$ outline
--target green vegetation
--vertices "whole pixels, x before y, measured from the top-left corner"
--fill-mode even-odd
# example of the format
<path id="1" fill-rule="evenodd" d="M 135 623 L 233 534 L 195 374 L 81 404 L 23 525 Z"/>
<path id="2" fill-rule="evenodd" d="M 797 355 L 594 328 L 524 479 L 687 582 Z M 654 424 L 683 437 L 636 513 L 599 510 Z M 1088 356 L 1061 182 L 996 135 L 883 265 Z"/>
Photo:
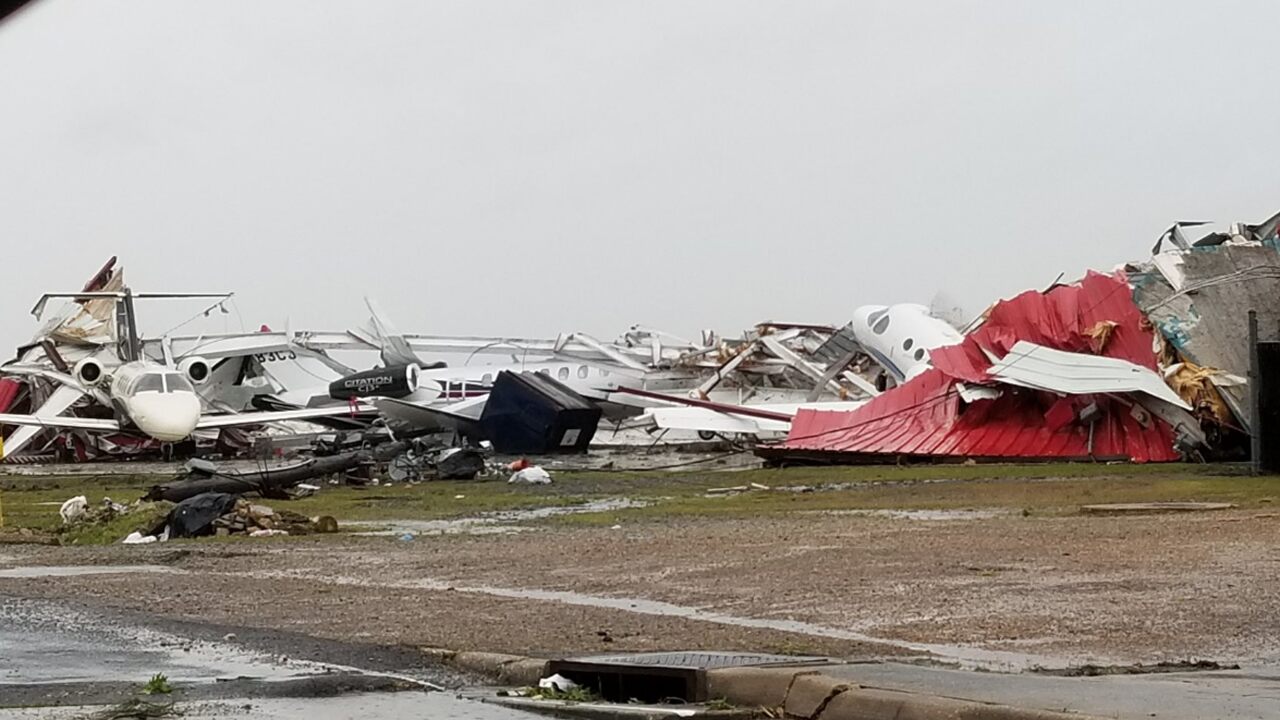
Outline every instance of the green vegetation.
<path id="1" fill-rule="evenodd" d="M 62 525 L 59 510 L 62 503 L 72 497 L 85 494 L 90 506 L 96 506 L 107 496 L 118 502 L 127 503 L 139 498 L 151 484 L 170 479 L 166 477 L 140 475 L 103 476 L 0 476 L 0 508 L 3 512 L 4 527 L 26 527 L 47 530 L 56 530 Z"/>
<path id="2" fill-rule="evenodd" d="M 501 479 L 353 487 L 324 484 L 316 496 L 294 501 L 264 501 L 308 516 L 331 515 L 342 525 L 354 521 L 457 519 L 499 511 L 570 505 L 606 498 L 629 498 L 653 503 L 647 507 L 554 517 L 539 522 L 579 526 L 606 526 L 699 517 L 722 518 L 845 510 L 1002 508 L 1027 516 L 1073 514 L 1081 504 L 1156 501 L 1219 501 L 1257 508 L 1280 496 L 1280 480 L 1249 476 L 1243 467 L 1228 465 L 1113 465 L 1083 464 L 805 467 L 735 471 L 609 471 L 553 472 L 554 484 L 543 486 L 509 485 Z M 58 508 L 65 499 L 82 494 L 96 507 L 105 496 L 126 504 L 141 496 L 149 486 L 169 477 L 137 476 L 0 477 L 0 500 L 6 529 L 25 527 L 57 532 L 61 527 Z M 145 511 L 61 533 L 63 543 L 86 544 L 117 542 L 130 532 L 151 526 L 166 507 L 161 503 Z M 707 495 L 707 489 L 749 485 L 754 483 L 772 488 L 735 494 Z M 781 489 L 801 486 L 812 488 L 808 493 Z"/>
<path id="3" fill-rule="evenodd" d="M 143 694 L 148 695 L 169 694 L 173 692 L 173 688 L 165 675 L 161 673 L 157 673 L 145 684 L 142 690 Z"/>
<path id="4" fill-rule="evenodd" d="M 1232 468 L 1217 466 L 1115 466 L 1057 465 L 1053 466 L 966 466 L 949 468 L 957 473 L 948 479 L 943 474 L 948 468 L 852 468 L 840 479 L 827 475 L 833 468 L 821 468 L 822 480 L 814 482 L 811 468 L 771 472 L 796 473 L 800 480 L 776 475 L 767 483 L 756 473 L 734 475 L 729 483 L 721 476 L 721 487 L 757 482 L 774 489 L 710 496 L 702 492 L 671 492 L 649 507 L 557 517 L 547 521 L 562 524 L 596 526 L 655 521 L 681 517 L 739 517 L 848 510 L 909 509 L 956 510 L 999 507 L 1025 516 L 1074 514 L 1082 504 L 1163 501 L 1226 501 L 1246 507 L 1259 507 L 1280 496 L 1280 480 L 1235 474 Z M 811 486 L 811 493 L 777 490 L 798 485 Z M 921 470 L 915 479 L 905 472 L 888 473 L 884 470 Z M 1091 476 L 1079 468 L 1095 468 Z"/>
<path id="5" fill-rule="evenodd" d="M 115 517 L 105 521 L 79 523 L 59 530 L 60 543 L 66 545 L 92 545 L 117 543 L 134 531 L 147 533 L 160 524 L 170 511 L 172 504 L 165 502 L 145 503 L 127 514 Z"/>

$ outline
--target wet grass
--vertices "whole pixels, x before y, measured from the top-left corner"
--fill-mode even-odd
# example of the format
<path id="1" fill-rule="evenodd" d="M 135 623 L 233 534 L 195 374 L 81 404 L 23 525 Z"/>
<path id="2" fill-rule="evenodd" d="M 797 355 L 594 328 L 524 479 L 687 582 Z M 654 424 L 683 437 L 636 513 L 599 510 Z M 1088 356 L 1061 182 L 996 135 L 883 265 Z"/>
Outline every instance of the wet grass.
<path id="1" fill-rule="evenodd" d="M 43 530 L 57 530 L 62 524 L 59 512 L 62 502 L 79 495 L 85 495 L 90 505 L 95 507 L 108 497 L 119 503 L 128 503 L 140 497 L 151 484 L 169 480 L 168 476 L 159 477 L 146 475 L 78 476 L 43 477 L 25 476 L 12 476 L 0 478 L 0 509 L 5 527 L 25 527 Z"/>
<path id="2" fill-rule="evenodd" d="M 134 531 L 146 534 L 156 527 L 168 514 L 172 504 L 162 503 L 146 503 L 136 510 L 125 515 L 115 517 L 107 521 L 90 523 L 80 523 L 60 531 L 59 535 L 60 543 L 66 545 L 96 545 L 117 543 Z"/>
<path id="3" fill-rule="evenodd" d="M 360 487 L 324 484 L 316 495 L 298 500 L 260 500 L 263 504 L 284 508 L 309 516 L 329 515 L 340 522 L 403 519 L 424 520 L 469 517 L 488 511 L 528 509 L 573 504 L 599 495 L 582 495 L 557 486 L 512 486 L 502 480 L 429 482 L 415 485 L 400 484 Z M 58 508 L 69 498 L 84 494 L 91 506 L 97 506 L 106 497 L 126 504 L 141 497 L 151 485 L 169 480 L 169 476 L 157 477 L 142 476 L 102 477 L 59 476 L 43 478 L 7 478 L 0 486 L 0 509 L 5 527 L 24 527 L 52 531 L 58 530 L 62 524 Z M 134 530 L 127 516 L 94 528 L 106 536 L 124 527 L 116 541 Z M 79 542 L 110 541 L 85 535 Z"/>
<path id="4" fill-rule="evenodd" d="M 734 517 L 854 509 L 942 509 L 1003 508 L 1034 515 L 1068 514 L 1089 503 L 1160 501 L 1222 501 L 1254 508 L 1280 496 L 1280 479 L 1252 477 L 1236 465 L 1149 465 L 1047 464 L 1043 465 L 993 465 L 806 467 L 738 471 L 636 472 L 558 472 L 549 486 L 509 485 L 502 479 L 352 487 L 324 483 L 316 496 L 293 501 L 268 500 L 263 502 L 310 516 L 331 515 L 341 524 L 353 521 L 454 519 L 496 511 L 570 505 L 598 499 L 624 497 L 653 502 L 649 507 L 555 517 L 541 522 L 576 525 L 611 525 L 615 523 L 659 521 L 684 517 Z M 0 477 L 0 500 L 5 526 L 56 530 L 61 524 L 57 509 L 65 499 L 82 494 L 95 506 L 106 496 L 125 504 L 141 496 L 150 485 L 170 478 L 138 475 L 124 476 Z M 137 525 L 127 517 L 89 529 L 74 540 L 78 543 L 116 542 Z M 753 484 L 778 487 L 810 486 L 814 492 L 753 491 L 736 495 L 707 496 L 707 489 Z"/>
<path id="5" fill-rule="evenodd" d="M 772 488 L 727 495 L 707 495 L 704 488 L 678 487 L 647 507 L 555 517 L 544 522 L 571 525 L 611 525 L 616 523 L 664 521 L 682 517 L 743 517 L 846 510 L 917 509 L 953 510 L 998 508 L 1025 515 L 1064 515 L 1078 513 L 1080 505 L 1125 502 L 1194 501 L 1229 502 L 1245 507 L 1265 507 L 1280 498 L 1280 479 L 1240 474 L 1237 468 L 1220 466 L 1109 467 L 1105 466 L 1002 466 L 981 468 L 953 468 L 950 476 L 936 468 L 915 476 L 897 469 L 858 468 L 861 472 L 830 474 L 827 468 L 816 483 L 812 474 L 791 475 L 792 470 L 741 474 L 720 487 L 758 483 Z M 788 492 L 776 488 L 799 485 L 813 487 L 813 492 Z M 634 496 L 644 500 L 645 492 Z"/>

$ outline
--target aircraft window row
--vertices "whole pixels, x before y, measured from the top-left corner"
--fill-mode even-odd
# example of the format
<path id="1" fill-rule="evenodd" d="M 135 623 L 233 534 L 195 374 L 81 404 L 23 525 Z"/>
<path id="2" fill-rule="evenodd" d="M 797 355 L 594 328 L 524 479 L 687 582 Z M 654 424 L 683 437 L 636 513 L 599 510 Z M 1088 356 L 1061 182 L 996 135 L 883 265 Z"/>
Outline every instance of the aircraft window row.
<path id="1" fill-rule="evenodd" d="M 561 380 L 567 380 L 572 372 L 570 366 L 561 366 L 556 371 L 556 376 Z M 581 365 L 576 367 L 576 374 L 579 379 L 587 379 L 590 374 L 591 368 L 585 365 Z M 488 384 L 493 381 L 493 375 L 490 373 L 485 373 L 481 379 L 481 383 Z M 536 371 L 542 374 L 550 376 L 552 373 L 550 368 L 543 368 Z M 602 369 L 597 369 L 597 373 L 602 377 L 608 376 L 610 374 L 608 370 Z"/>

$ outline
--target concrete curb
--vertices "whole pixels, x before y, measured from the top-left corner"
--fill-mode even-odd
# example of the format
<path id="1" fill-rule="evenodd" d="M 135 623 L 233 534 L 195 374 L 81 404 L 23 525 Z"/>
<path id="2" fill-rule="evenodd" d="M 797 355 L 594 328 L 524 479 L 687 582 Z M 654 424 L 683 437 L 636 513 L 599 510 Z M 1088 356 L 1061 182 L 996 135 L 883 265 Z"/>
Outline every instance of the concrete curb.
<path id="1" fill-rule="evenodd" d="M 850 685 L 822 674 L 820 669 L 758 668 L 743 667 L 707 670 L 708 695 L 741 707 L 757 707 L 798 720 L 1102 720 L 1093 716 L 987 703 L 923 694 Z"/>
<path id="2" fill-rule="evenodd" d="M 1095 716 L 989 703 L 917 693 L 853 685 L 823 674 L 820 668 L 782 668 L 736 667 L 707 670 L 705 674 L 708 698 L 721 699 L 741 709 L 759 708 L 770 717 L 783 717 L 795 720 L 1104 720 Z M 437 648 L 419 648 L 424 656 L 465 671 L 489 677 L 504 685 L 533 686 L 546 674 L 549 661 L 521 656 L 486 652 L 458 652 Z M 592 710 L 598 715 L 600 708 L 593 706 Z"/>
<path id="3" fill-rule="evenodd" d="M 451 665 L 461 670 L 489 677 L 504 685 L 517 686 L 534 686 L 546 674 L 548 661 L 529 657 L 496 653 L 476 652 L 456 652 L 439 648 L 419 648 L 424 655 L 438 662 Z"/>

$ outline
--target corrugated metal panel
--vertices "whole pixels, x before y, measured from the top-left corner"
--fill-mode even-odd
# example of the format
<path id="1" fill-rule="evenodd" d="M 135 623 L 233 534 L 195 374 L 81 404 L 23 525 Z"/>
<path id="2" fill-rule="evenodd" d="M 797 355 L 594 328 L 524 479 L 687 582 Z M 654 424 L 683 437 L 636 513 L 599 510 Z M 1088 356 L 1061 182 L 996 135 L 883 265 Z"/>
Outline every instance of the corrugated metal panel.
<path id="1" fill-rule="evenodd" d="M 1142 392 L 1187 410 L 1192 409 L 1164 381 L 1156 372 L 1121 359 L 1060 351 L 1020 340 L 1010 352 L 988 370 L 990 376 L 1002 382 L 1032 388 L 1073 395 L 1109 393 Z"/>
<path id="2" fill-rule="evenodd" d="M 763 456 L 783 457 L 789 454 L 871 456 L 942 457 L 953 456 L 1001 459 L 1074 458 L 1123 458 L 1139 462 L 1176 460 L 1173 431 L 1166 422 L 1153 417 L 1140 424 L 1123 401 L 1103 395 L 1082 395 L 1080 405 L 1061 406 L 1057 394 L 1005 385 L 1002 397 L 962 404 L 956 382 L 993 382 L 988 354 L 1002 358 L 1023 341 L 1066 352 L 1106 356 L 1154 371 L 1153 338 L 1133 303 L 1125 276 L 1091 273 L 1075 285 L 1058 286 L 1046 292 L 1027 292 L 993 307 L 985 323 L 958 346 L 936 350 L 931 356 L 935 367 L 851 412 L 798 411 L 786 442 L 760 451 Z M 1103 413 L 1093 426 L 1092 447 L 1088 427 L 1074 421 L 1081 406 L 1095 401 Z"/>
<path id="3" fill-rule="evenodd" d="M 1177 255 L 1183 275 L 1183 286 L 1176 289 L 1159 273 L 1134 273 L 1133 298 L 1167 341 L 1186 359 L 1200 365 L 1244 376 L 1249 368 L 1247 311 L 1256 310 L 1263 340 L 1274 338 L 1274 328 L 1280 325 L 1280 305 L 1275 301 L 1280 292 L 1280 252 L 1268 244 L 1258 245 L 1228 245 L 1199 249 Z M 1247 427 L 1249 422 L 1247 385 L 1218 387 L 1241 425 Z"/>
<path id="4" fill-rule="evenodd" d="M 9 378 L 0 379 L 0 413 L 4 412 L 8 412 L 22 388 L 21 384 L 16 380 Z"/>
<path id="5" fill-rule="evenodd" d="M 823 366 L 827 366 L 836 361 L 847 356 L 852 351 L 858 347 L 858 342 L 852 328 L 852 323 L 845 325 L 832 335 L 812 353 L 811 358 Z"/>

